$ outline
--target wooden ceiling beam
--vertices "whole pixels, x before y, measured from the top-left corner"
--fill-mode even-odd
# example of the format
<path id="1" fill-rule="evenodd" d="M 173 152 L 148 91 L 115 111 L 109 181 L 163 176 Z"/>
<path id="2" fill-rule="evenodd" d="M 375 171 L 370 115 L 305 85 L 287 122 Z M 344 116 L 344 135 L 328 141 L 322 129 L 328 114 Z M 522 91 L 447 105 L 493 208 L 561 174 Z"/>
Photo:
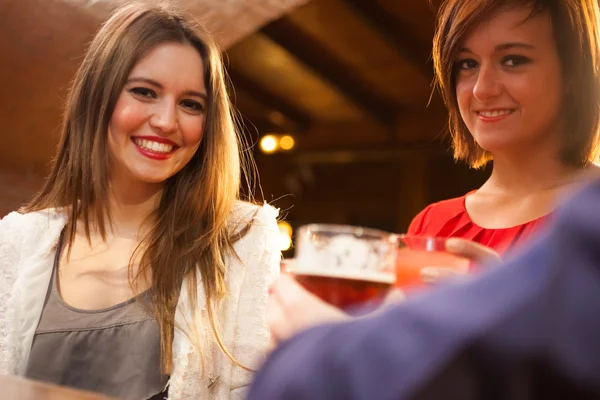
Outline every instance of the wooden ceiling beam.
<path id="1" fill-rule="evenodd" d="M 350 69 L 350 67 L 331 54 L 318 40 L 305 33 L 285 16 L 263 27 L 261 31 L 272 40 L 280 45 L 301 62 L 312 70 L 318 75 L 338 89 L 341 93 L 362 109 L 366 114 L 388 127 L 393 127 L 397 113 L 396 106 L 386 99 L 374 93 L 372 88 L 359 76 Z"/>
<path id="2" fill-rule="evenodd" d="M 377 5 L 373 0 L 344 0 L 347 4 L 361 15 L 366 22 L 382 35 L 399 53 L 402 57 L 412 64 L 429 80 L 433 80 L 433 68 L 430 59 L 430 53 L 427 49 L 431 49 L 431 46 L 420 46 L 419 42 L 407 28 L 391 14 Z"/>

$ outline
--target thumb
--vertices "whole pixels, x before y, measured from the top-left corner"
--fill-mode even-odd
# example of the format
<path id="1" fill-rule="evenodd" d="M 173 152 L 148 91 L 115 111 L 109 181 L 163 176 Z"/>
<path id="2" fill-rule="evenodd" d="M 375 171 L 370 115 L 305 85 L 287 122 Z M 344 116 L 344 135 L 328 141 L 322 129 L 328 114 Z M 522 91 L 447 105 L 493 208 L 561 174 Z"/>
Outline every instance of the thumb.
<path id="1" fill-rule="evenodd" d="M 469 259 L 477 264 L 502 261 L 498 253 L 489 247 L 461 238 L 450 238 L 446 240 L 446 250 L 451 253 Z"/>
<path id="2" fill-rule="evenodd" d="M 422 281 L 429 284 L 434 284 L 442 282 L 463 280 L 470 279 L 470 277 L 468 274 L 459 272 L 451 268 L 437 267 L 432 267 L 421 268 L 420 274 Z"/>

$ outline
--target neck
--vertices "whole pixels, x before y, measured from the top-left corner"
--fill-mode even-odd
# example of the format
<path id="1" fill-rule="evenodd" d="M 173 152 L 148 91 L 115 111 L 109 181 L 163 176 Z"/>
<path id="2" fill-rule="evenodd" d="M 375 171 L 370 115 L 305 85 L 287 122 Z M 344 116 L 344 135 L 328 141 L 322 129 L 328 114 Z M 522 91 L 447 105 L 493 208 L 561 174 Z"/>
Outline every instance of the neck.
<path id="1" fill-rule="evenodd" d="M 580 168 L 565 165 L 560 159 L 555 146 L 522 149 L 509 154 L 493 154 L 494 162 L 492 173 L 487 182 L 482 186 L 481 190 L 501 194 L 516 195 L 520 196 L 536 192 L 555 188 L 571 181 L 580 170 Z"/>
<path id="2" fill-rule="evenodd" d="M 112 235 L 127 238 L 141 238 L 145 233 L 146 226 L 145 223 L 152 222 L 149 218 L 157 207 L 161 197 L 164 187 L 163 183 L 149 183 L 130 180 L 118 179 L 112 178 L 109 193 L 109 207 L 112 219 L 112 225 L 109 231 Z"/>

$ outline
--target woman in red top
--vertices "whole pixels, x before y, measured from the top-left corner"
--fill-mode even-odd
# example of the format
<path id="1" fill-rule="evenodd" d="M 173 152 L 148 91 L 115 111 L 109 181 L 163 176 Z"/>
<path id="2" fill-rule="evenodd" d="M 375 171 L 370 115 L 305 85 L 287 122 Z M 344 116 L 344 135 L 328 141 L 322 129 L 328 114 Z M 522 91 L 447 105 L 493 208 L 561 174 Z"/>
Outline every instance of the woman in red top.
<path id="1" fill-rule="evenodd" d="M 548 219 L 560 197 L 581 180 L 585 170 L 595 170 L 592 163 L 596 159 L 599 148 L 600 95 L 600 33 L 598 27 L 600 16 L 597 0 L 447 0 L 440 10 L 433 49 L 433 58 L 437 82 L 449 111 L 449 124 L 455 158 L 477 169 L 493 159 L 493 173 L 481 188 L 460 198 L 432 204 L 419 214 L 412 223 L 408 233 L 413 234 L 462 238 L 453 241 L 450 251 L 468 256 L 476 263 L 491 254 L 503 253 L 530 236 Z M 294 281 L 284 276 L 271 288 L 270 325 L 275 341 L 281 340 L 299 329 L 337 314 L 299 287 Z"/>
<path id="2" fill-rule="evenodd" d="M 442 201 L 429 205 L 414 218 L 409 227 L 408 235 L 418 235 L 466 239 L 465 241 L 455 242 L 467 248 L 454 250 L 454 252 L 463 254 L 472 249 L 472 258 L 479 260 L 495 254 L 501 255 L 514 248 L 516 244 L 525 241 L 534 235 L 550 218 L 550 214 L 543 215 L 526 222 L 511 226 L 492 228 L 487 228 L 479 225 L 471 219 L 466 205 L 467 197 L 476 196 L 476 191 L 460 197 Z M 474 244 L 484 245 L 488 249 L 478 246 L 476 251 Z"/>
<path id="3" fill-rule="evenodd" d="M 592 165 L 598 154 L 599 104 L 598 4 L 595 0 L 540 1 L 502 2 L 486 0 L 450 0 L 440 10 L 433 52 L 437 82 L 449 111 L 449 125 L 455 158 L 477 169 L 493 159 L 493 169 L 490 177 L 481 188 L 462 197 L 432 204 L 420 213 L 410 225 L 409 234 L 464 238 L 489 247 L 502 254 L 533 234 L 547 219 L 556 206 L 558 198 L 583 177 L 582 171 Z"/>

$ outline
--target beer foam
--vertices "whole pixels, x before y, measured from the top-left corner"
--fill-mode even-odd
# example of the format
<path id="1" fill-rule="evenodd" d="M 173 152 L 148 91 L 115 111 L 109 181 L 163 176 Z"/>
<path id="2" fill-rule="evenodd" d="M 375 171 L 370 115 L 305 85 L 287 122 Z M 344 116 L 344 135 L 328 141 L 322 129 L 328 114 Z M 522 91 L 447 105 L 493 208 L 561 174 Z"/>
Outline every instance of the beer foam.
<path id="1" fill-rule="evenodd" d="M 355 270 L 360 272 L 376 273 L 386 269 L 392 270 L 395 266 L 395 244 L 380 240 L 366 240 L 357 238 L 352 235 L 338 235 L 330 237 L 320 237 L 316 238 L 300 237 L 297 244 L 296 264 L 299 268 L 311 270 L 318 266 L 322 269 L 327 267 L 327 272 L 334 272 Z"/>
<path id="2" fill-rule="evenodd" d="M 391 273 L 363 270 L 355 270 L 323 269 L 294 268 L 291 272 L 295 275 L 307 276 L 316 276 L 328 278 L 333 278 L 365 281 L 388 284 L 394 284 L 396 279 L 395 275 Z"/>

